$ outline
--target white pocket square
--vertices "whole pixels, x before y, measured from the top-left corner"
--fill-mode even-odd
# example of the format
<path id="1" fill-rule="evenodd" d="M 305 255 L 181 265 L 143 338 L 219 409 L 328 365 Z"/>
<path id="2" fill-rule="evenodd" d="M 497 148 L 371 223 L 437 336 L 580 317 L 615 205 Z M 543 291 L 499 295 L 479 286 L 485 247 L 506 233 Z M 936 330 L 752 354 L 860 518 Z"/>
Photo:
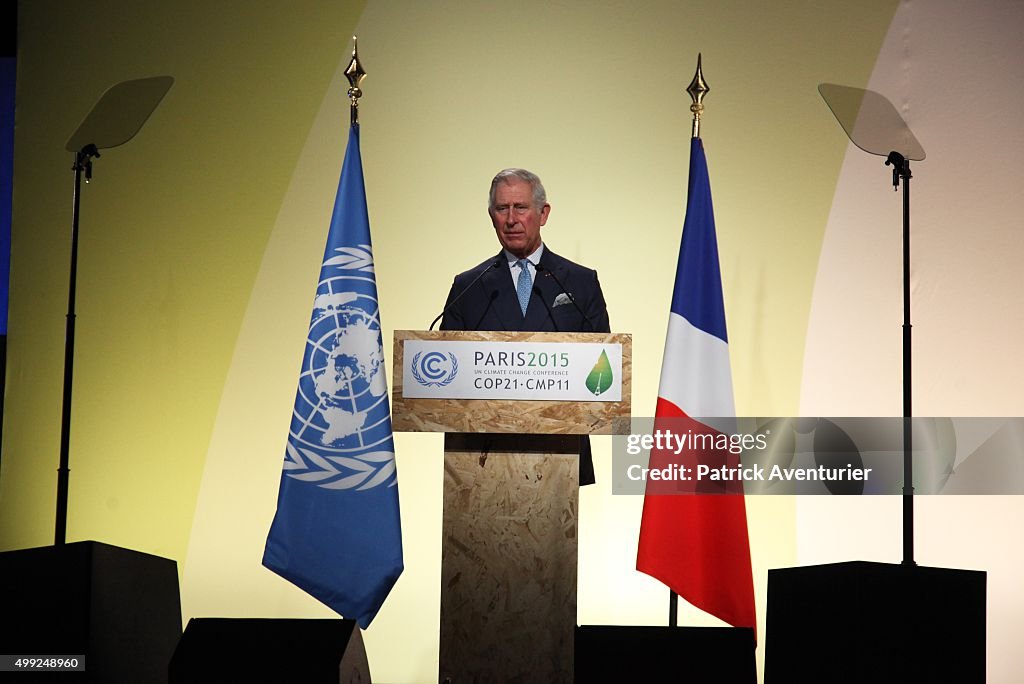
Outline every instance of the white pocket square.
<path id="1" fill-rule="evenodd" d="M 571 296 L 567 293 L 562 292 L 555 299 L 552 306 L 557 307 L 563 305 L 568 305 L 572 303 Z"/>

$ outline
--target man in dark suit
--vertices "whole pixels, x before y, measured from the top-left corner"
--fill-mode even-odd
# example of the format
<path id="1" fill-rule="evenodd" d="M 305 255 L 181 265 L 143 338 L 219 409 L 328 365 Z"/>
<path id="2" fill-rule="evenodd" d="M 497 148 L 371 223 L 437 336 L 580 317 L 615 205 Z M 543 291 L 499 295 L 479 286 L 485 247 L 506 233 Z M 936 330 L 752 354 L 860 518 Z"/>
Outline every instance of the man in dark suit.
<path id="1" fill-rule="evenodd" d="M 491 184 L 488 211 L 498 239 L 503 248 L 501 253 L 456 276 L 445 306 L 441 330 L 500 330 L 523 331 L 610 332 L 606 306 L 596 272 L 553 253 L 542 242 L 539 229 L 546 224 L 550 209 L 543 186 L 537 176 L 523 169 L 506 169 L 497 174 Z"/>
<path id="2" fill-rule="evenodd" d="M 456 276 L 444 309 L 441 330 L 506 330 L 511 331 L 610 332 L 607 310 L 596 272 L 553 253 L 542 242 L 539 229 L 546 224 L 551 208 L 547 201 L 545 189 L 536 175 L 524 169 L 511 168 L 499 172 L 491 182 L 488 211 L 502 250 L 498 255 Z M 588 438 L 581 441 L 580 485 L 595 481 Z"/>

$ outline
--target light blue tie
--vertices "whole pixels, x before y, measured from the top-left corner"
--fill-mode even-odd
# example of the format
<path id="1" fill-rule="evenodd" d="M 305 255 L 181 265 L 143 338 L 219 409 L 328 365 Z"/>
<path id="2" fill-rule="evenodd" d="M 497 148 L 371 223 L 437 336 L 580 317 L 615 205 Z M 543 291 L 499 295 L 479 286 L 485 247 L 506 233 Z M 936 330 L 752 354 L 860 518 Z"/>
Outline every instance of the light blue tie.
<path id="1" fill-rule="evenodd" d="M 531 292 L 532 280 L 529 268 L 530 263 L 528 259 L 521 259 L 517 261 L 520 268 L 520 272 L 517 281 L 517 293 L 519 301 L 524 317 L 531 297 Z"/>

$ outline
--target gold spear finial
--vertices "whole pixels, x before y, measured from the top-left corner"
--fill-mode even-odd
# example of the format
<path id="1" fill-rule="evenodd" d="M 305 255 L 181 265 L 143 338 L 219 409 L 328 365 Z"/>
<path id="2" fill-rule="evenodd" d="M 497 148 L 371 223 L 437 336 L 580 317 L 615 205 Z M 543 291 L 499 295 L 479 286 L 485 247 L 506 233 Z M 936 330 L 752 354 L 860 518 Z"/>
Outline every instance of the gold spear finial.
<path id="1" fill-rule="evenodd" d="M 366 74 L 359 60 L 357 52 L 357 37 L 353 35 L 353 47 L 351 60 L 344 73 L 350 84 L 350 86 L 347 92 L 350 102 L 351 124 L 355 126 L 358 122 L 358 109 L 359 99 L 363 93 L 359 85 Z"/>
<path id="2" fill-rule="evenodd" d="M 693 114 L 692 138 L 700 138 L 700 121 L 704 108 L 702 101 L 704 97 L 710 90 L 702 74 L 701 53 L 698 54 L 697 68 L 693 79 L 686 90 L 690 95 L 693 101 L 690 110 Z"/>

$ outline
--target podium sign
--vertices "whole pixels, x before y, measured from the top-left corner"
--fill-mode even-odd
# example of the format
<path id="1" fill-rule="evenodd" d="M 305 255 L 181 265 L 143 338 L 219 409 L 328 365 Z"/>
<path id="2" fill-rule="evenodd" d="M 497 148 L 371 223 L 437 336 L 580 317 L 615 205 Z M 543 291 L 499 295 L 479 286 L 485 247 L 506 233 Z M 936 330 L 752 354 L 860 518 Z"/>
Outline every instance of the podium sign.
<path id="1" fill-rule="evenodd" d="M 622 343 L 580 342 L 576 343 L 524 341 L 409 340 L 405 341 L 403 361 L 403 394 L 404 398 L 499 399 L 558 401 L 622 401 Z"/>
<path id="2" fill-rule="evenodd" d="M 612 434 L 613 419 L 630 417 L 631 361 L 631 336 L 627 334 L 471 331 L 396 331 L 394 338 L 394 361 L 392 397 L 393 428 L 397 431 L 527 434 Z"/>

